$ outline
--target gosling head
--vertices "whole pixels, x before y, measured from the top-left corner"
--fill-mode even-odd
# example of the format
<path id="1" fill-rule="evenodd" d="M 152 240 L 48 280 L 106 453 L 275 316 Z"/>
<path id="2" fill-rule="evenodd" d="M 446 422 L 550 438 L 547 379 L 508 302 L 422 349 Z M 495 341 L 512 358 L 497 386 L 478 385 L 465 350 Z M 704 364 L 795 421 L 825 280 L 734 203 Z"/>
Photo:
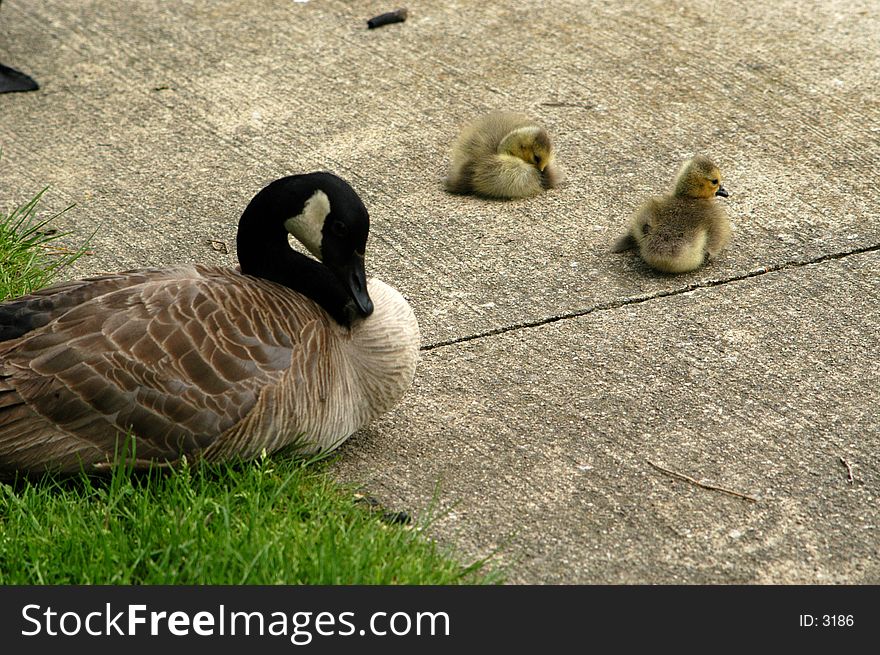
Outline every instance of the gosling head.
<path id="1" fill-rule="evenodd" d="M 728 192 L 724 189 L 720 172 L 717 166 L 707 157 L 699 155 L 687 161 L 683 164 L 676 178 L 674 186 L 674 196 L 701 199 L 708 199 L 715 196 L 728 197 Z"/>
<path id="2" fill-rule="evenodd" d="M 554 151 L 548 132 L 542 128 L 537 126 L 527 126 L 515 130 L 506 135 L 499 145 L 497 153 L 511 155 L 519 158 L 529 164 L 534 166 L 541 172 L 554 160 Z"/>

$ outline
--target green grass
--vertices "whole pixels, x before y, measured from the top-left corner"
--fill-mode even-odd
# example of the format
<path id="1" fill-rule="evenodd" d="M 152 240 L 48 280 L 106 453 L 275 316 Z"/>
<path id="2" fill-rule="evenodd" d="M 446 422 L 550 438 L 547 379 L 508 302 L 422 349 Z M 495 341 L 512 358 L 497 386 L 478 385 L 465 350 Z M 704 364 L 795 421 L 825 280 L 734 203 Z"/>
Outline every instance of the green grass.
<path id="1" fill-rule="evenodd" d="M 45 219 L 37 219 L 37 208 L 46 188 L 28 202 L 6 214 L 0 213 L 0 300 L 23 295 L 48 284 L 61 269 L 75 261 L 83 252 L 82 248 L 72 251 L 51 243 L 67 234 L 51 229 L 50 224 L 71 207 Z"/>
<path id="2" fill-rule="evenodd" d="M 383 521 L 382 512 L 356 501 L 354 490 L 337 483 L 327 472 L 327 463 L 273 455 L 254 462 L 217 464 L 193 463 L 174 470 L 136 474 L 121 465 L 103 478 L 85 475 L 18 478 L 0 482 L 0 584 L 467 584 L 500 582 L 500 576 L 480 561 L 464 566 L 424 535 L 428 522 L 408 527 Z M 47 222 L 34 219 L 41 194 L 7 216 L 0 215 L 0 298 L 17 296 L 47 283 L 74 256 L 46 250 L 45 244 L 57 237 L 47 231 Z"/>
<path id="3" fill-rule="evenodd" d="M 330 479 L 321 464 L 267 457 L 259 461 L 239 465 L 198 463 L 169 473 L 159 472 L 136 476 L 120 467 L 107 479 L 80 476 L 67 480 L 52 477 L 0 486 L 0 584 L 449 584 L 475 582 L 485 579 L 480 563 L 466 569 L 443 553 L 417 529 L 384 523 L 375 513 L 355 502 L 355 496 Z"/>

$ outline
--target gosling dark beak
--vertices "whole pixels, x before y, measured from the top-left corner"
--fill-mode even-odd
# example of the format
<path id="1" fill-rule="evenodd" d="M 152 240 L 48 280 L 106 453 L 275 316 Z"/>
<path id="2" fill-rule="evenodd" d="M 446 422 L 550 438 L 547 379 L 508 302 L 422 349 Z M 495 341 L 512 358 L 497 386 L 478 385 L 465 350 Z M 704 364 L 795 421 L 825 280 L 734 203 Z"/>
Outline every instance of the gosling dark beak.
<path id="1" fill-rule="evenodd" d="M 337 273 L 351 295 L 357 308 L 358 313 L 363 317 L 368 317 L 374 312 L 374 306 L 368 294 L 364 264 L 364 255 L 355 253 L 348 263 L 338 268 Z"/>
<path id="2" fill-rule="evenodd" d="M 729 195 L 727 191 L 723 186 L 719 186 L 719 187 L 715 194 L 717 196 L 726 197 L 724 198 L 729 197 Z"/>

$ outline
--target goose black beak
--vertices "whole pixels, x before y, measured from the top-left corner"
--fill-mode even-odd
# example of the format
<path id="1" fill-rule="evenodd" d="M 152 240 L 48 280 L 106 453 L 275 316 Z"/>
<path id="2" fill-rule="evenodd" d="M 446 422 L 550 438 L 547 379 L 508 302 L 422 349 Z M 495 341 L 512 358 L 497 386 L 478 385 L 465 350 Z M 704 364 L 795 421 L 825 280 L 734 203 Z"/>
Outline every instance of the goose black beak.
<path id="1" fill-rule="evenodd" d="M 719 187 L 715 194 L 717 196 L 726 197 L 724 198 L 729 197 L 729 193 L 727 191 L 723 186 L 719 186 Z"/>
<path id="2" fill-rule="evenodd" d="M 340 266 L 337 273 L 349 292 L 356 305 L 358 313 L 363 317 L 367 317 L 373 313 L 374 307 L 367 290 L 366 278 L 364 264 L 364 255 L 355 253 L 351 259 L 347 264 Z"/>

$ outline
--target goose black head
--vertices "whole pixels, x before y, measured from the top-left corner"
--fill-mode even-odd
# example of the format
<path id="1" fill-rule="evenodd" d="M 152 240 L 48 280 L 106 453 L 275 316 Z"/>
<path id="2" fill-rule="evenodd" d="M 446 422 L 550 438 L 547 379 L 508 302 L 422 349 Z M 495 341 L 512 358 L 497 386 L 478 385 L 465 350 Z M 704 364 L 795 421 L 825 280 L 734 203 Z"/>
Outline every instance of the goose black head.
<path id="1" fill-rule="evenodd" d="M 301 212 L 287 219 L 284 224 L 286 229 L 333 272 L 349 292 L 359 314 L 365 317 L 372 313 L 373 305 L 367 291 L 365 271 L 365 251 L 369 228 L 369 215 L 362 201 L 349 184 L 337 176 L 329 173 L 313 173 L 303 176 L 311 185 L 311 193 L 305 201 Z"/>
<path id="2" fill-rule="evenodd" d="M 350 324 L 353 317 L 368 317 L 373 311 L 373 304 L 368 294 L 365 271 L 365 252 L 369 229 L 369 215 L 361 199 L 348 183 L 332 173 L 318 172 L 282 178 L 268 185 L 252 200 L 239 225 L 238 248 L 242 272 L 269 278 L 287 285 L 312 297 L 328 310 L 338 321 Z M 314 279 L 316 271 L 305 269 L 307 257 L 296 255 L 293 262 L 284 262 L 287 266 L 300 269 L 298 279 L 288 281 L 289 272 L 285 272 L 283 282 L 274 275 L 262 275 L 259 270 L 273 266 L 265 260 L 273 255 L 253 242 L 255 238 L 246 236 L 256 231 L 245 230 L 245 223 L 257 222 L 268 229 L 275 230 L 279 220 L 285 233 L 291 234 L 307 248 L 329 271 L 337 284 Z M 333 297 L 340 284 L 346 299 Z M 249 244 L 248 252 L 243 254 L 243 248 Z M 283 246 L 290 250 L 285 237 Z M 267 218 L 273 223 L 266 227 Z M 268 239 L 262 232 L 259 238 Z"/>

